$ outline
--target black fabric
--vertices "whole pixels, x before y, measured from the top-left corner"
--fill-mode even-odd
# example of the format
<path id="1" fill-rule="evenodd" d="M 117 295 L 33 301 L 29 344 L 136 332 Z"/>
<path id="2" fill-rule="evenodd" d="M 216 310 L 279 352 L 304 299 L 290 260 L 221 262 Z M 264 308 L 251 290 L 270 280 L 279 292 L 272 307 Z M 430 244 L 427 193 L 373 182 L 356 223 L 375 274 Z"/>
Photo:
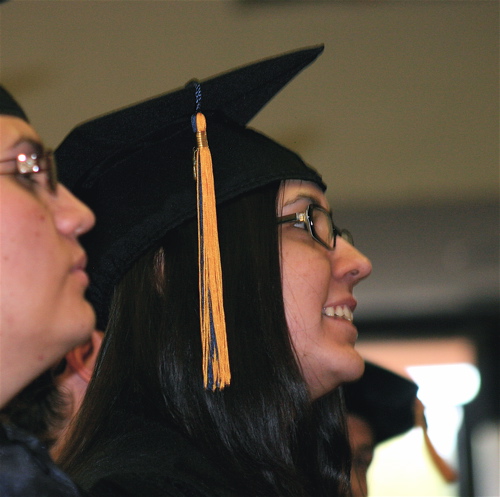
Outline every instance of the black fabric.
<path id="1" fill-rule="evenodd" d="M 366 362 L 365 371 L 361 379 L 354 383 L 350 383 L 343 386 L 347 409 L 350 412 L 366 420 L 373 429 L 376 444 L 405 432 L 415 426 L 414 405 L 418 388 L 415 383 L 373 363 Z"/>
<path id="2" fill-rule="evenodd" d="M 11 425 L 0 425 L 0 497 L 79 497 L 84 495 L 77 487 L 54 463 L 41 443 L 33 436 Z"/>
<path id="3" fill-rule="evenodd" d="M 74 478 L 93 497 L 232 497 L 240 496 L 242 492 L 232 489 L 230 484 L 223 475 L 223 469 L 212 464 L 201 452 L 179 433 L 163 425 L 136 415 L 128 410 L 118 410 L 114 414 L 105 430 L 105 434 L 99 440 L 97 448 L 93 450 L 91 458 L 85 463 L 85 470 Z"/>
<path id="4" fill-rule="evenodd" d="M 57 152 L 60 160 L 71 162 L 72 167 L 65 170 L 61 180 L 70 186 L 78 182 L 80 177 L 115 155 L 143 141 L 145 137 L 177 122 L 185 123 L 196 110 L 195 90 L 189 83 L 185 88 L 173 91 L 128 107 L 107 114 L 76 127 L 61 144 Z M 235 69 L 201 82 L 201 112 L 217 111 L 236 124 L 245 125 L 294 77 L 321 54 L 323 47 L 319 46 L 283 54 Z"/>
<path id="5" fill-rule="evenodd" d="M 191 117 L 195 111 L 195 89 L 190 86 L 115 112 L 81 125 L 71 132 L 56 151 L 60 180 L 95 211 L 97 222 L 94 230 L 81 238 L 89 257 L 88 269 L 91 281 L 88 297 L 96 309 L 98 329 L 105 329 L 113 289 L 134 261 L 170 230 L 196 215 L 196 186 L 193 176 L 193 149 L 197 143 L 191 125 Z M 312 181 L 325 188 L 320 176 L 305 164 L 299 156 L 263 135 L 244 126 L 294 75 L 321 54 L 322 47 L 315 47 L 252 64 L 201 83 L 201 110 L 206 114 L 208 140 L 212 156 L 217 203 L 222 203 L 261 186 L 280 180 L 297 179 Z"/>
<path id="6" fill-rule="evenodd" d="M 0 115 L 11 115 L 22 119 L 28 122 L 28 119 L 26 115 L 23 110 L 8 91 L 0 84 Z"/>

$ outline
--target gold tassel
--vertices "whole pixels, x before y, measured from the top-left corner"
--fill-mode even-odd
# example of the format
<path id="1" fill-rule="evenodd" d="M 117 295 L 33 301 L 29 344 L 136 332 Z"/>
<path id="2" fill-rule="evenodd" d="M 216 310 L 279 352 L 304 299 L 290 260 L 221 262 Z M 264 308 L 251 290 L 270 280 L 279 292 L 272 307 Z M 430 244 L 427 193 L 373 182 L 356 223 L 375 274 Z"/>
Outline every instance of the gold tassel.
<path id="1" fill-rule="evenodd" d="M 195 152 L 195 175 L 197 187 L 198 233 L 199 267 L 200 317 L 203 360 L 203 371 L 204 387 L 211 390 L 222 389 L 230 384 L 231 375 L 230 370 L 223 302 L 222 275 L 216 213 L 215 193 L 212 160 L 207 138 L 205 116 L 201 113 L 196 113 L 196 130 L 197 148 Z"/>

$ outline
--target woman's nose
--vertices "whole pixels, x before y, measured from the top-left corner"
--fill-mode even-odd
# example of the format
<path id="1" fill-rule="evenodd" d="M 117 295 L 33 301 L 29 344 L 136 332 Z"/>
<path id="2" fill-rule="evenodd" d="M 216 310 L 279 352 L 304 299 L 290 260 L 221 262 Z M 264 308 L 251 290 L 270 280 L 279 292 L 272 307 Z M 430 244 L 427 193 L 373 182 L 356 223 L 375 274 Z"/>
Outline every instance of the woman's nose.
<path id="1" fill-rule="evenodd" d="M 95 216 L 88 206 L 75 197 L 67 188 L 58 183 L 57 191 L 57 195 L 54 199 L 54 216 L 58 230 L 65 235 L 72 236 L 76 238 L 90 230 L 95 225 Z"/>
<path id="2" fill-rule="evenodd" d="M 336 248 L 331 253 L 334 259 L 334 263 L 332 269 L 334 276 L 339 279 L 349 279 L 353 287 L 355 285 L 365 278 L 369 276 L 372 270 L 372 265 L 369 259 L 357 249 L 347 241 L 342 239 L 338 239 Z"/>

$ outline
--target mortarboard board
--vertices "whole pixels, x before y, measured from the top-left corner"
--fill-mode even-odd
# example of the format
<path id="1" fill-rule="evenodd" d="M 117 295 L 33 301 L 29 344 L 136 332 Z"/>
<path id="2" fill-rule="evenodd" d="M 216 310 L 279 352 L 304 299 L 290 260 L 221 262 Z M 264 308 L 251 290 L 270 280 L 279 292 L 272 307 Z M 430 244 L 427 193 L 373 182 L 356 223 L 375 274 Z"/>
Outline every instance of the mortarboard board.
<path id="1" fill-rule="evenodd" d="M 21 118 L 28 123 L 28 119 L 26 115 L 23 110 L 8 91 L 0 84 L 0 115 L 9 115 Z"/>
<path id="2" fill-rule="evenodd" d="M 94 210 L 97 219 L 96 228 L 81 238 L 89 257 L 88 269 L 91 279 L 88 295 L 96 310 L 98 329 L 105 329 L 113 289 L 134 261 L 170 230 L 197 215 L 196 184 L 193 178 L 193 152 L 196 142 L 192 128 L 192 117 L 199 108 L 206 117 L 213 167 L 217 203 L 221 203 L 275 181 L 294 179 L 312 181 L 325 188 L 319 175 L 305 164 L 299 156 L 260 133 L 245 127 L 249 120 L 298 73 L 313 61 L 323 50 L 322 45 L 289 53 L 254 63 L 215 77 L 102 116 L 79 126 L 70 133 L 56 150 L 61 182 Z"/>
<path id="3" fill-rule="evenodd" d="M 343 385 L 347 411 L 360 417 L 367 421 L 373 430 L 376 444 L 403 433 L 415 426 L 415 414 L 414 407 L 418 386 L 412 381 L 370 362 L 366 362 L 364 375 L 356 382 Z"/>

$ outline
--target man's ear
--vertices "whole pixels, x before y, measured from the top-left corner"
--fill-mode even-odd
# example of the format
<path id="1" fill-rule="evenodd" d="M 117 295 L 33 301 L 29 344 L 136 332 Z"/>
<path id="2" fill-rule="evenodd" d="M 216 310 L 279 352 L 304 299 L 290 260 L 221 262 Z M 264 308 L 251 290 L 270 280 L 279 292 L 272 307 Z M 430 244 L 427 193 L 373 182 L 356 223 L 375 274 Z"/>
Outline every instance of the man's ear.
<path id="1" fill-rule="evenodd" d="M 67 353 L 66 358 L 68 364 L 81 379 L 87 383 L 90 381 L 104 335 L 104 333 L 98 330 L 94 330 L 88 342 L 73 349 Z"/>

